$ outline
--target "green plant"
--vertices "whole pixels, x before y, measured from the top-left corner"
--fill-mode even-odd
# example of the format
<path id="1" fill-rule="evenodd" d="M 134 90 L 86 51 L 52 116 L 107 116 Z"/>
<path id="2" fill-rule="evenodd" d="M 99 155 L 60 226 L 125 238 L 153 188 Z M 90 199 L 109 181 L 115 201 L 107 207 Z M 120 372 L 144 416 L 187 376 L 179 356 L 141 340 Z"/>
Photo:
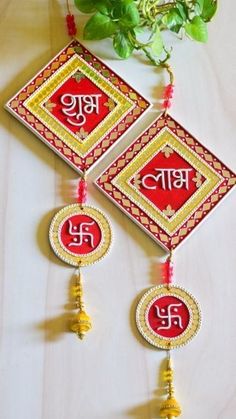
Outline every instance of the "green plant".
<path id="1" fill-rule="evenodd" d="M 170 77 L 170 82 L 173 83 L 173 75 L 168 62 L 172 51 L 167 49 L 163 41 L 162 32 L 168 30 L 180 35 L 182 39 L 185 34 L 193 40 L 201 42 L 206 42 L 208 38 L 208 34 L 207 25 L 215 15 L 217 8 L 217 0 L 166 0 L 168 1 L 157 0 L 74 0 L 76 7 L 83 13 L 93 14 L 89 19 L 84 28 L 83 35 L 85 40 L 100 40 L 106 38 L 112 38 L 114 49 L 119 56 L 124 59 L 128 58 L 134 50 L 142 50 L 147 57 L 154 65 L 165 67 L 169 73 Z M 148 40 L 142 43 L 139 39 L 143 31 Z"/>

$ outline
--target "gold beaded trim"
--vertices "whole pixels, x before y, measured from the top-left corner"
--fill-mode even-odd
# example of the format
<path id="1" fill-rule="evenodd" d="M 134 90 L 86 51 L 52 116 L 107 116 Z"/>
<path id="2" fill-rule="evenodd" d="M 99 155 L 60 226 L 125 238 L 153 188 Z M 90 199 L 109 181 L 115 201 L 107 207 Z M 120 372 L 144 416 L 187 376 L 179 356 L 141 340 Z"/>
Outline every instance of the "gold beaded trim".
<path id="1" fill-rule="evenodd" d="M 47 127 L 57 135 L 69 147 L 80 156 L 85 156 L 101 139 L 107 135 L 114 125 L 119 123 L 124 116 L 134 108 L 134 103 L 122 93 L 99 73 L 95 69 L 90 67 L 81 57 L 75 55 L 53 74 L 48 79 L 41 87 L 24 102 L 24 106 L 34 115 Z M 68 129 L 49 112 L 46 108 L 42 106 L 65 81 L 74 74 L 76 70 L 80 71 L 112 99 L 116 104 L 114 110 L 110 112 L 86 138 L 84 141 L 80 141 L 77 136 Z"/>

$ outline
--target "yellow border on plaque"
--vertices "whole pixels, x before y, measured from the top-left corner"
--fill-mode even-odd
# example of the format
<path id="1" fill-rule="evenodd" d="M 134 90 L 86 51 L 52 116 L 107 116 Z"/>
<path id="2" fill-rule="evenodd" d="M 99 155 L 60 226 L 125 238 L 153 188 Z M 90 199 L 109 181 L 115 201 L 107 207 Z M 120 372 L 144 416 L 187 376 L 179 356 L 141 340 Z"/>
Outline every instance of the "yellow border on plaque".
<path id="1" fill-rule="evenodd" d="M 193 211 L 199 206 L 216 187 L 222 179 L 193 152 L 183 143 L 177 140 L 177 138 L 166 128 L 148 143 L 140 153 L 112 180 L 112 184 L 118 188 L 122 193 L 126 194 L 131 201 L 135 203 L 169 234 L 172 235 L 176 230 Z M 129 182 L 135 174 L 142 166 L 141 162 L 146 162 L 151 159 L 154 155 L 161 151 L 167 144 L 171 146 L 197 170 L 207 179 L 202 185 L 170 219 L 164 216 L 159 209 L 156 208 L 144 197 Z"/>
<path id="2" fill-rule="evenodd" d="M 124 95 L 98 72 L 87 64 L 81 57 L 75 55 L 69 60 L 58 70 L 32 95 L 24 102 L 24 106 L 36 117 L 62 140 L 75 152 L 82 157 L 86 155 L 90 149 L 116 125 L 134 106 L 133 102 Z M 42 106 L 63 83 L 77 71 L 75 70 L 79 70 L 116 103 L 115 107 L 95 129 L 82 141 L 65 128 L 61 123 Z"/>
<path id="3" fill-rule="evenodd" d="M 161 349 L 174 349 L 185 345 L 192 339 L 193 339 L 198 332 L 201 326 L 201 312 L 200 307 L 195 298 L 183 288 L 178 286 L 170 286 L 170 288 L 164 285 L 153 287 L 146 292 L 142 297 L 136 309 L 136 323 L 139 331 L 146 340 L 152 345 Z M 188 308 L 190 315 L 190 321 L 186 330 L 180 335 L 174 338 L 166 338 L 159 335 L 150 329 L 147 320 L 148 309 L 153 300 L 163 296 L 167 296 L 171 295 L 181 299 Z"/>
<path id="4" fill-rule="evenodd" d="M 105 216 L 101 211 L 96 208 L 87 205 L 82 208 L 79 204 L 72 204 L 61 209 L 54 217 L 51 223 L 49 231 L 49 238 L 51 246 L 56 255 L 62 260 L 68 264 L 77 267 L 81 266 L 85 266 L 93 264 L 103 258 L 108 252 L 110 248 L 112 241 L 112 232 L 111 227 L 109 222 Z M 69 217 L 79 214 L 87 215 L 94 219 L 98 224 L 101 230 L 102 239 L 100 243 L 96 249 L 90 253 L 83 255 L 75 255 L 70 252 L 68 253 L 60 241 L 60 227 L 64 221 Z"/>

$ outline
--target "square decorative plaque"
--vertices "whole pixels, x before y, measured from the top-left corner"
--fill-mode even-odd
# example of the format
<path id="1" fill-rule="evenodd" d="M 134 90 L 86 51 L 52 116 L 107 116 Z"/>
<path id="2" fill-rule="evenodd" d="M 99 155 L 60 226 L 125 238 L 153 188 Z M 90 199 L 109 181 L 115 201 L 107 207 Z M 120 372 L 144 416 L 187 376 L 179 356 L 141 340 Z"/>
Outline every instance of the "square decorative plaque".
<path id="1" fill-rule="evenodd" d="M 5 105 L 7 109 L 77 171 L 88 171 L 150 107 L 150 103 L 101 61 L 85 48 L 77 41 L 72 41 L 54 58 Z"/>
<path id="2" fill-rule="evenodd" d="M 170 116 L 163 114 L 113 162 L 96 181 L 97 186 L 134 221 L 144 229 L 151 237 L 162 245 L 167 251 L 176 248 L 205 218 L 235 185 L 236 179 L 235 174 Z"/>

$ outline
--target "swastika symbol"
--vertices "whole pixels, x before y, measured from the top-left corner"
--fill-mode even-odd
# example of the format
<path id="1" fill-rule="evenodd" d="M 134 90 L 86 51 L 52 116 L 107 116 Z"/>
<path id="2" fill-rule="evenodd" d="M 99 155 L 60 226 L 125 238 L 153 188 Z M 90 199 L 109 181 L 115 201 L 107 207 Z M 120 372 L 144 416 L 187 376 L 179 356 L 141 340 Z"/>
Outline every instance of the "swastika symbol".
<path id="1" fill-rule="evenodd" d="M 177 326 L 181 329 L 183 329 L 182 317 L 178 314 L 178 307 L 182 307 L 182 303 L 171 303 L 173 304 L 169 304 L 166 308 L 162 308 L 160 309 L 158 305 L 155 306 L 156 310 L 156 313 L 159 319 L 162 319 L 161 324 L 163 324 L 156 329 L 158 330 L 167 330 L 171 329 L 172 325 Z"/>
<path id="2" fill-rule="evenodd" d="M 95 222 L 94 221 L 88 222 L 81 222 L 78 226 L 74 225 L 73 224 L 71 220 L 69 220 L 69 233 L 72 237 L 72 242 L 68 244 L 68 247 L 75 246 L 79 246 L 83 245 L 84 242 L 90 242 L 91 247 L 94 248 L 94 234 L 90 232 L 89 231 L 89 226 L 91 226 L 95 224 Z"/>

